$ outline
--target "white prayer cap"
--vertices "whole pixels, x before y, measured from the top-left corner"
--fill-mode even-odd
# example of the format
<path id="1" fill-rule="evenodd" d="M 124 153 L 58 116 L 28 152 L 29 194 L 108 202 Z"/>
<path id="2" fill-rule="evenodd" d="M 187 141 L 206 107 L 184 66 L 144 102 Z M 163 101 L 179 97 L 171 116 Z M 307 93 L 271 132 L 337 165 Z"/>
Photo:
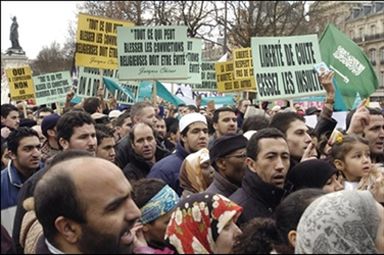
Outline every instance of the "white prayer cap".
<path id="1" fill-rule="evenodd" d="M 199 113 L 190 113 L 185 115 L 180 119 L 179 124 L 179 131 L 180 133 L 187 127 L 191 124 L 197 122 L 202 122 L 205 124 L 207 124 L 206 117 Z"/>

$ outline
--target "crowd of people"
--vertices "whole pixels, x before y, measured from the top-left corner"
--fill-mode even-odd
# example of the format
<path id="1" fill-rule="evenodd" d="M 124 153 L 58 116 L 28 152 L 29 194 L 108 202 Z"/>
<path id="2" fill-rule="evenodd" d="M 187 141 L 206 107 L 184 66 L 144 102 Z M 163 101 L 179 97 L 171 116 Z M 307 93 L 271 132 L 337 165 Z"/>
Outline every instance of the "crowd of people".
<path id="1" fill-rule="evenodd" d="M 28 109 L 22 102 L 1 104 L 1 210 L 16 208 L 7 230 L 2 216 L 1 253 L 137 253 L 163 254 L 204 253 L 216 254 L 231 253 L 384 253 L 384 108 L 368 108 L 364 101 L 347 115 L 345 130 L 336 129 L 337 121 L 332 117 L 335 94 L 332 78 L 335 74 L 331 71 L 318 77 L 327 95 L 323 109 L 303 109 L 292 105 L 268 109 L 268 104 L 254 105 L 247 99 L 241 99 L 234 105 L 227 105 L 216 108 L 212 101 L 206 107 L 182 104 L 175 107 L 161 100 L 154 104 L 146 101 L 123 107 L 105 101 L 102 95 L 87 98 L 75 105 L 71 103 L 74 93 L 68 92 L 64 107 L 36 106 Z M 304 115 L 317 114 L 317 125 L 313 128 L 306 125 Z"/>

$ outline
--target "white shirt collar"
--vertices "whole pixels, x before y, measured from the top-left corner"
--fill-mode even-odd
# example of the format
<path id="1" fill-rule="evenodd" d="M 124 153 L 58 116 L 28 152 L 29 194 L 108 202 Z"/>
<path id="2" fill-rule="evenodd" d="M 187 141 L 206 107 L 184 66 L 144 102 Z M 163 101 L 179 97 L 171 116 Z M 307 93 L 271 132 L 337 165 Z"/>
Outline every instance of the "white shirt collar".
<path id="1" fill-rule="evenodd" d="M 49 242 L 46 238 L 45 241 L 45 242 L 49 251 L 53 254 L 66 254 L 55 247 L 51 244 Z"/>

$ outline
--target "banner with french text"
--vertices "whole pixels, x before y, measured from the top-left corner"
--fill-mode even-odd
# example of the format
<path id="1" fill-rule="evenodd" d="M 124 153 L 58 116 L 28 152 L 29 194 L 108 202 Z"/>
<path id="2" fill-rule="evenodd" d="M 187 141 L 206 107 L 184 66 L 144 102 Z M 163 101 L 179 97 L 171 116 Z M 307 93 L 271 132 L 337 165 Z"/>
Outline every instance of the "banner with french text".
<path id="1" fill-rule="evenodd" d="M 251 79 L 242 79 L 238 80 L 234 79 L 234 62 L 232 59 L 231 61 L 221 62 L 216 62 L 215 65 L 216 74 L 217 90 L 219 92 L 225 92 L 225 93 L 237 91 L 243 91 L 252 90 L 252 84 Z"/>
<path id="2" fill-rule="evenodd" d="M 256 89 L 256 83 L 253 72 L 253 68 L 252 53 L 251 48 L 239 48 L 233 50 L 234 72 L 234 79 L 237 80 L 242 80 L 241 84 L 249 85 L 247 86 L 249 87 L 240 86 L 240 90 L 243 91 L 247 90 L 250 91 L 255 91 Z M 249 80 L 246 83 L 245 80 Z"/>
<path id="3" fill-rule="evenodd" d="M 36 105 L 49 104 L 59 102 L 65 102 L 67 92 L 71 89 L 72 85 L 72 81 L 71 76 L 69 71 L 65 71 L 63 72 L 59 72 L 44 74 L 32 77 L 34 85 L 35 91 Z"/>
<path id="4" fill-rule="evenodd" d="M 189 75 L 188 71 L 189 65 L 186 57 L 187 49 L 187 26 L 160 26 L 158 27 L 132 27 L 134 28 L 120 27 L 117 29 L 118 61 L 120 80 L 164 80 L 187 79 Z"/>
<path id="5" fill-rule="evenodd" d="M 201 84 L 193 84 L 192 87 L 193 91 L 215 91 L 217 90 L 216 79 L 215 65 L 216 61 L 202 61 L 201 66 Z"/>
<path id="6" fill-rule="evenodd" d="M 201 74 L 202 52 L 202 39 L 192 38 L 188 38 L 187 43 L 187 49 L 186 58 L 188 62 L 188 77 L 187 79 L 177 80 L 168 81 L 166 80 L 162 80 L 162 82 L 182 83 L 183 84 L 195 84 L 199 85 L 202 81 Z"/>
<path id="7" fill-rule="evenodd" d="M 115 70 L 107 69 L 101 70 L 103 72 L 103 76 L 100 74 L 100 69 L 96 68 L 83 67 L 79 67 L 78 83 L 75 94 L 80 98 L 83 98 L 96 96 L 97 90 L 100 85 L 102 77 L 107 77 L 116 84 L 117 89 L 108 90 L 108 84 L 105 84 L 104 89 L 104 100 L 108 100 L 110 95 L 114 97 L 118 103 L 123 104 L 134 104 L 137 97 L 138 91 L 138 81 L 123 82 L 119 81 L 118 76 L 118 71 L 116 68 Z M 127 90 L 130 93 L 126 93 Z"/>
<path id="8" fill-rule="evenodd" d="M 321 62 L 321 57 L 317 35 L 304 35 L 302 36 L 278 37 L 251 37 L 251 44 L 254 69 L 254 73 L 257 84 L 257 89 L 258 93 L 257 98 L 260 100 L 272 100 L 312 96 L 326 94 L 319 81 L 317 74 L 314 69 L 314 65 Z"/>
<path id="9" fill-rule="evenodd" d="M 32 71 L 30 66 L 22 66 L 24 67 L 10 68 L 5 70 L 6 75 L 8 80 L 10 91 L 11 100 L 16 100 L 14 101 L 31 99 L 35 98 L 35 92 L 32 77 Z"/>
<path id="10" fill-rule="evenodd" d="M 76 36 L 76 65 L 96 68 L 111 69 L 117 69 L 118 65 L 117 60 L 117 27 L 133 27 L 134 23 L 128 21 L 118 20 L 103 17 L 93 16 L 81 13 L 78 16 L 78 24 Z"/>

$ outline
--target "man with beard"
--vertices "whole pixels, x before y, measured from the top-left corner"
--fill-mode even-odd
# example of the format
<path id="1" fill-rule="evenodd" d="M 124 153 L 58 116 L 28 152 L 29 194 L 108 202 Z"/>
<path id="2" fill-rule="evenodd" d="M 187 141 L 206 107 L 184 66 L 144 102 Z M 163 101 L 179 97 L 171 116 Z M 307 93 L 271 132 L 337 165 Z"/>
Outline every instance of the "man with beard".
<path id="1" fill-rule="evenodd" d="M 179 174 L 181 165 L 184 160 L 190 153 L 194 153 L 203 148 L 207 148 L 208 140 L 208 130 L 206 118 L 202 115 L 198 113 L 190 113 L 185 115 L 181 118 L 179 123 L 180 139 L 176 146 L 176 151 L 172 154 L 164 158 L 155 164 L 148 175 L 149 178 L 158 178 L 163 180 L 173 189 L 177 192 L 179 196 L 181 195 L 183 190 L 180 186 L 179 181 Z"/>
<path id="2" fill-rule="evenodd" d="M 206 192 L 217 193 L 228 197 L 240 187 L 245 171 L 245 164 L 247 140 L 243 135 L 227 135 L 221 137 L 215 141 L 210 151 L 210 161 L 215 170 L 215 174 L 214 179 L 210 186 L 206 190 Z"/>
<path id="3" fill-rule="evenodd" d="M 37 184 L 34 192 L 36 216 L 42 226 L 45 240 L 39 239 L 36 252 L 41 253 L 86 253 L 90 254 L 99 253 L 111 254 L 120 252 L 122 248 L 131 245 L 134 239 L 131 230 L 141 214 L 131 197 L 132 187 L 119 168 L 107 160 L 91 157 L 81 157 L 64 161 L 55 165 L 44 174 Z"/>
<path id="4" fill-rule="evenodd" d="M 95 122 L 89 114 L 85 112 L 77 110 L 73 110 L 68 112 L 61 116 L 56 126 L 56 133 L 58 142 L 61 149 L 65 151 L 71 149 L 81 149 L 90 152 L 94 157 L 96 154 L 96 149 L 97 143 L 95 127 Z M 12 237 L 15 245 L 15 249 L 17 253 L 22 252 L 22 248 L 20 245 L 20 231 L 23 218 L 26 211 L 23 206 L 23 201 L 32 196 L 37 181 L 45 172 L 47 168 L 43 168 L 26 181 L 21 188 L 19 194 L 15 218 L 13 225 Z M 50 159 L 45 162 L 49 164 Z"/>

